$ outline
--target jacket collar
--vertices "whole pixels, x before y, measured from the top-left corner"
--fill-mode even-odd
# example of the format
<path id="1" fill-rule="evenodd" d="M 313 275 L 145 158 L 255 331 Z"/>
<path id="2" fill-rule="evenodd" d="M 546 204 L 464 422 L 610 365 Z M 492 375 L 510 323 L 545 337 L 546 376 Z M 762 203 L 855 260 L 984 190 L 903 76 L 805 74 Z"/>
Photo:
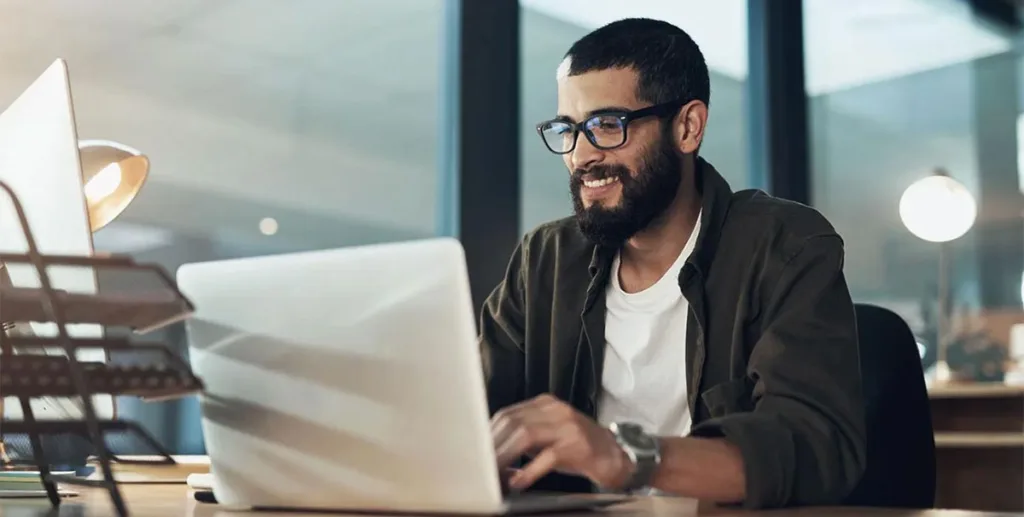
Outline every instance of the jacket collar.
<path id="1" fill-rule="evenodd" d="M 688 260 L 701 275 L 706 275 L 716 251 L 721 231 L 733 192 L 726 181 L 713 166 L 699 156 L 696 163 L 697 184 L 702 198 L 702 222 L 693 253 Z M 591 277 L 595 277 L 610 266 L 617 249 L 603 246 L 595 246 L 589 268 Z"/>

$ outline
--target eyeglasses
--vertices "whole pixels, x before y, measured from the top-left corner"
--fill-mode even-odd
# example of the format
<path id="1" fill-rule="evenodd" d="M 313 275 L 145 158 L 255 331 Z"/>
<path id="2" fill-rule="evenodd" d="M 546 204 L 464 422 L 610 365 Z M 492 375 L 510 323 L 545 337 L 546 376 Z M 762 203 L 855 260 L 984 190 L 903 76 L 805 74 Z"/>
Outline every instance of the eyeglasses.
<path id="1" fill-rule="evenodd" d="M 628 137 L 628 126 L 632 121 L 651 116 L 664 116 L 678 110 L 689 101 L 678 100 L 634 110 L 608 110 L 595 113 L 577 124 L 563 117 L 543 122 L 537 125 L 537 130 L 545 145 L 553 154 L 567 154 L 575 149 L 580 131 L 595 148 L 609 150 L 625 145 Z"/>

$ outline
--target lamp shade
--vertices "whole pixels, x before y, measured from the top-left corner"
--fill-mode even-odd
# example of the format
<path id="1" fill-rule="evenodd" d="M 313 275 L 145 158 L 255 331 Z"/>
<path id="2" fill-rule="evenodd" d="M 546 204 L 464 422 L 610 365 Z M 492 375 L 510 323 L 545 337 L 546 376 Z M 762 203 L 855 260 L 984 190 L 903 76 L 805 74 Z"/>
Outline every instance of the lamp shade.
<path id="1" fill-rule="evenodd" d="M 102 140 L 81 140 L 79 144 L 84 189 L 90 221 L 90 229 L 94 232 L 107 225 L 123 212 L 139 192 L 148 175 L 149 167 L 149 159 L 137 150 L 117 142 Z"/>
<path id="2" fill-rule="evenodd" d="M 926 241 L 939 243 L 952 241 L 964 235 L 974 224 L 977 213 L 976 203 L 972 195 L 964 185 L 949 176 L 943 171 L 939 170 L 933 175 L 916 181 L 905 190 L 899 202 L 899 213 L 904 226 L 916 236 Z"/>

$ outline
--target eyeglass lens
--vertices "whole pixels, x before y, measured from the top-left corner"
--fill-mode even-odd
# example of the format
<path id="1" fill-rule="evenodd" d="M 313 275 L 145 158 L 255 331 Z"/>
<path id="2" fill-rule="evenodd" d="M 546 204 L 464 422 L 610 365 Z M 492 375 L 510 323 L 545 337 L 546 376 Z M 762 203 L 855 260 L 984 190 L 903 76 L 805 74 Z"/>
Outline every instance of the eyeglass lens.
<path id="1" fill-rule="evenodd" d="M 597 115 L 586 120 L 582 128 L 590 142 L 599 148 L 610 149 L 622 145 L 625 140 L 625 128 L 621 117 L 617 115 Z M 564 121 L 553 121 L 545 124 L 541 131 L 545 143 L 553 152 L 563 154 L 572 150 L 576 142 L 576 134 L 572 124 Z"/>

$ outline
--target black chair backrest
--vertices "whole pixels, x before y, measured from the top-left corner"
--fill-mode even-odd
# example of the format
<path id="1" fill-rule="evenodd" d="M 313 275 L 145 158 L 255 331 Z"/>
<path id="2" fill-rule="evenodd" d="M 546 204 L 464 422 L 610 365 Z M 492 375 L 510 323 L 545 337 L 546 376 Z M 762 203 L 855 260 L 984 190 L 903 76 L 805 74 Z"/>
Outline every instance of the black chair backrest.
<path id="1" fill-rule="evenodd" d="M 849 505 L 919 508 L 929 508 L 934 505 L 936 485 L 935 446 L 930 406 L 916 339 L 904 320 L 890 310 L 866 304 L 855 304 L 860 346 L 860 360 L 866 404 L 867 464 L 863 477 L 847 501 Z"/>

